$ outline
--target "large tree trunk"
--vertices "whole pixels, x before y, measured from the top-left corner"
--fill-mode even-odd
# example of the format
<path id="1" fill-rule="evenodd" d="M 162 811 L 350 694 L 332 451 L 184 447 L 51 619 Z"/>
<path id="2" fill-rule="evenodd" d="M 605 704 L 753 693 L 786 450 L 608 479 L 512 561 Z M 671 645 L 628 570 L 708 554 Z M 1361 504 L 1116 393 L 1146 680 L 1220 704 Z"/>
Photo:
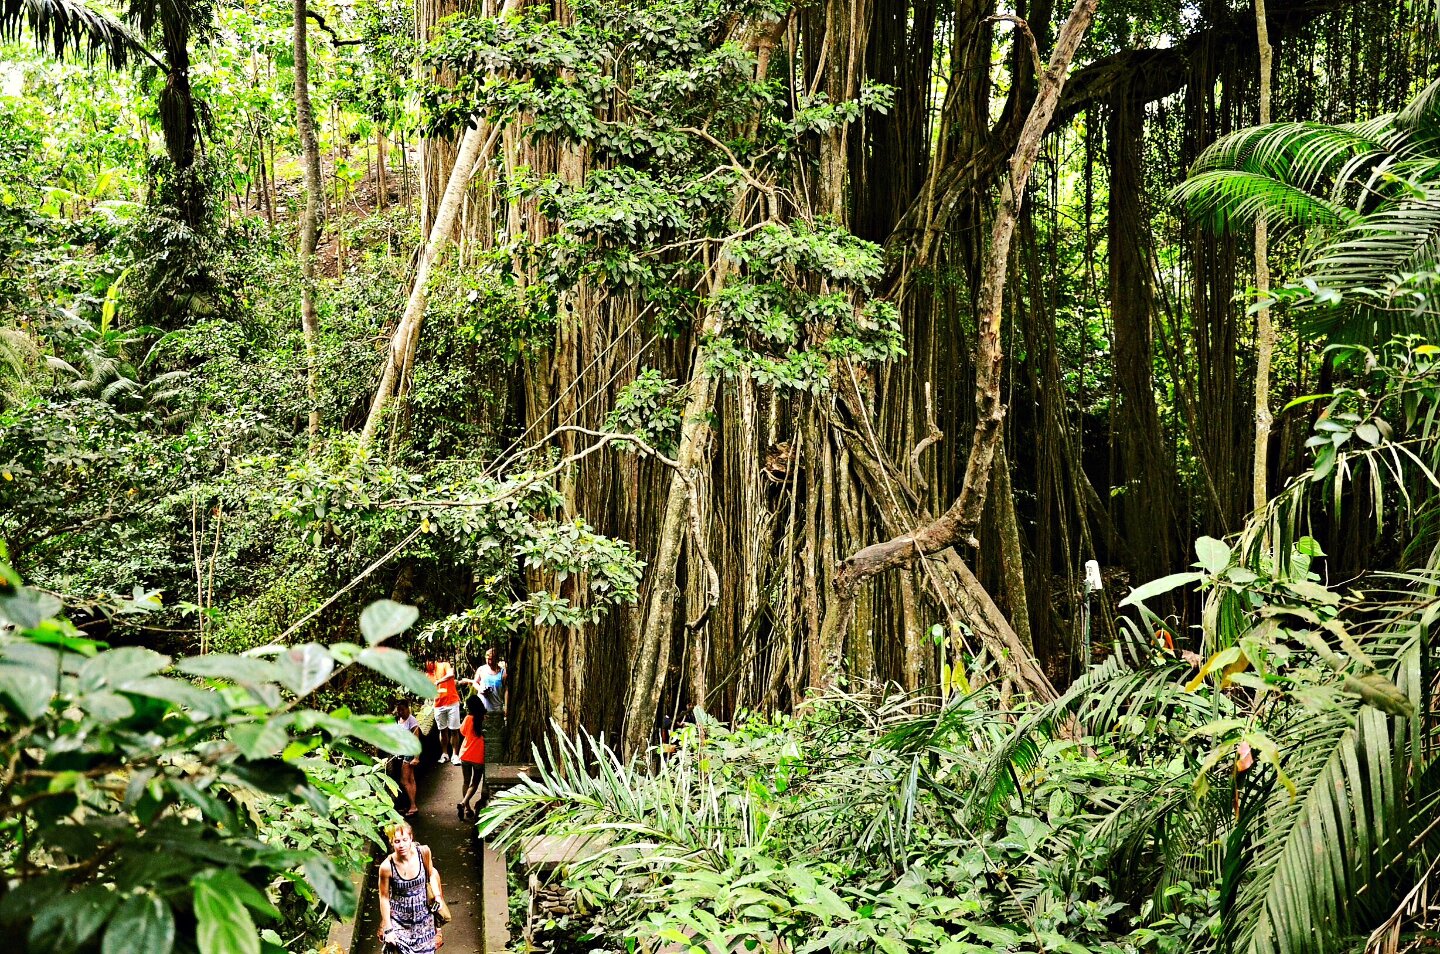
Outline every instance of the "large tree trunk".
<path id="1" fill-rule="evenodd" d="M 371 442 L 395 393 L 407 377 L 417 351 L 429 292 L 429 280 L 450 241 L 465 198 L 470 177 L 495 145 L 502 128 L 478 119 L 475 126 L 466 128 L 430 230 L 421 251 L 412 290 L 402 317 L 392 336 L 384 367 L 360 436 L 362 447 Z M 525 0 L 506 0 L 498 17 L 511 16 L 521 8 Z"/>
<path id="2" fill-rule="evenodd" d="M 625 751 L 632 754 L 644 752 L 656 720 L 674 633 L 675 610 L 680 598 L 676 580 L 690 509 L 699 503 L 694 499 L 711 432 L 709 421 L 714 403 L 716 381 L 708 367 L 708 356 L 704 343 L 719 334 L 721 325 L 717 309 L 708 309 L 697 333 L 688 394 L 681 425 L 681 438 L 661 518 L 658 543 L 650 565 L 650 589 L 630 684 L 624 728 Z M 712 297 L 723 288 L 729 264 L 729 246 L 722 249 L 711 284 Z"/>
<path id="3" fill-rule="evenodd" d="M 979 294 L 976 403 L 977 418 L 960 493 L 949 509 L 937 519 L 909 533 L 866 547 L 844 562 L 835 580 L 836 597 L 827 611 L 822 639 L 832 655 L 826 660 L 826 672 L 812 674 L 826 684 L 834 681 L 839 660 L 834 651 L 846 626 L 856 587 L 866 579 L 970 540 L 982 514 L 1004 413 L 1000 390 L 1004 356 L 1000 333 L 1003 298 L 1011 244 L 1030 174 L 1064 86 L 1069 67 L 1094 14 L 1096 0 L 1077 0 L 1062 28 L 1050 60 L 1001 183 L 1000 199 L 983 270 Z"/>
<path id="4" fill-rule="evenodd" d="M 315 299 L 315 252 L 318 241 L 320 221 L 321 183 L 320 157 L 313 110 L 310 99 L 308 72 L 307 0 L 293 0 L 294 97 L 296 110 L 296 127 L 301 142 L 306 194 L 304 208 L 301 215 L 298 255 L 302 270 L 301 319 L 305 353 L 308 409 L 307 435 L 312 445 L 318 437 L 320 418 L 318 399 L 318 320 Z"/>
<path id="5" fill-rule="evenodd" d="M 1174 558 L 1176 533 L 1173 469 L 1165 441 L 1154 392 L 1154 301 L 1148 220 L 1143 201 L 1143 115 L 1131 97 L 1127 86 L 1118 89 L 1109 116 L 1110 208 L 1108 225 L 1109 293 L 1113 332 L 1112 350 L 1117 398 L 1113 409 L 1114 445 L 1119 457 L 1119 522 L 1141 579 L 1155 578 L 1171 571 Z"/>

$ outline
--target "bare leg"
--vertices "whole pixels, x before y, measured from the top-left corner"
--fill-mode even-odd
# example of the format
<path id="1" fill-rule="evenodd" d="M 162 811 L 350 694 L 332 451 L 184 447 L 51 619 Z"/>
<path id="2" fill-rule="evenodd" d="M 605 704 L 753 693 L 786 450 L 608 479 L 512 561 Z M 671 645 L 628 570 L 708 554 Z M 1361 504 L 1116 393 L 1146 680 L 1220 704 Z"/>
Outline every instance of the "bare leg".
<path id="1" fill-rule="evenodd" d="M 402 785 L 410 803 L 410 809 L 405 813 L 408 815 L 418 812 L 418 799 L 416 782 L 413 767 L 408 760 L 402 763 Z"/>

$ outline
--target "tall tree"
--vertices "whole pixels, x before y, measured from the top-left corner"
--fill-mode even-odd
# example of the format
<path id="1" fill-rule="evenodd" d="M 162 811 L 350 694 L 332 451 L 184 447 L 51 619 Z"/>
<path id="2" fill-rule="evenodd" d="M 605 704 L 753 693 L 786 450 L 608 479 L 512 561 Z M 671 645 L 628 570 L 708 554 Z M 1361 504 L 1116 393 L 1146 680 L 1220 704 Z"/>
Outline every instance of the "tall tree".
<path id="1" fill-rule="evenodd" d="M 1001 181 L 999 203 L 981 277 L 978 314 L 977 373 L 975 400 L 977 416 L 960 492 L 945 514 L 916 530 L 864 548 L 847 559 L 834 580 L 838 599 L 831 604 L 825 620 L 826 671 L 811 675 L 824 683 L 833 682 L 839 665 L 838 651 L 844 629 L 848 626 L 856 587 L 867 579 L 969 540 L 978 526 L 983 510 L 1005 412 L 1000 389 L 1004 355 L 1000 331 L 1010 251 L 1029 177 L 1038 156 L 1042 139 L 1053 117 L 1072 62 L 1094 15 L 1097 0 L 1077 0 L 1062 26 L 1047 67 L 1039 69 L 1039 51 L 1033 53 L 1041 82 Z M 1016 36 L 1031 38 L 1028 26 Z"/>
<path id="2" fill-rule="evenodd" d="M 1270 284 L 1267 220 L 1263 212 L 1256 217 L 1254 228 L 1256 286 L 1259 304 L 1256 314 L 1256 351 L 1257 355 L 1254 416 L 1255 426 L 1253 470 L 1253 509 L 1260 512 L 1267 502 L 1268 453 L 1273 417 L 1270 406 L 1270 383 L 1272 358 L 1276 343 L 1276 333 L 1272 323 L 1268 299 Z M 1270 45 L 1265 0 L 1255 0 L 1255 15 L 1259 60 L 1259 124 L 1264 125 L 1271 123 L 1272 50 Z"/>
<path id="3" fill-rule="evenodd" d="M 296 127 L 301 143 L 306 195 L 304 208 L 301 214 L 298 255 L 302 272 L 301 317 L 306 363 L 307 395 L 309 405 L 307 433 L 312 445 L 318 436 L 320 421 L 318 385 L 318 319 L 315 298 L 315 255 L 320 227 L 322 193 L 321 162 L 314 114 L 310 98 L 309 65 L 307 34 L 307 0 L 293 0 L 294 97 L 296 112 Z"/>

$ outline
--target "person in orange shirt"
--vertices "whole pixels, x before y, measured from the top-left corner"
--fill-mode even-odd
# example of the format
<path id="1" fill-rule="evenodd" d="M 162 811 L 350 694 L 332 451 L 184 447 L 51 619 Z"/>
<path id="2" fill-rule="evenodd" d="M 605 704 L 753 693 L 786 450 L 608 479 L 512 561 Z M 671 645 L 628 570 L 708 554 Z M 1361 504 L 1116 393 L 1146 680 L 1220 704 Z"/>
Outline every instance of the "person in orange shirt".
<path id="1" fill-rule="evenodd" d="M 479 693 L 474 693 L 466 701 L 467 714 L 461 725 L 460 732 L 462 739 L 460 754 L 463 773 L 464 789 L 461 802 L 457 804 L 457 812 L 461 818 L 477 816 L 477 809 L 470 803 L 480 792 L 484 773 L 485 745 L 483 730 L 485 708 Z"/>
<path id="2" fill-rule="evenodd" d="M 459 752 L 460 704 L 454 668 L 449 662 L 429 657 L 425 665 L 427 674 L 436 687 L 437 693 L 435 701 L 435 724 L 440 736 L 441 753 L 439 757 L 440 765 L 448 761 L 454 764 L 460 764 L 461 760 Z"/>

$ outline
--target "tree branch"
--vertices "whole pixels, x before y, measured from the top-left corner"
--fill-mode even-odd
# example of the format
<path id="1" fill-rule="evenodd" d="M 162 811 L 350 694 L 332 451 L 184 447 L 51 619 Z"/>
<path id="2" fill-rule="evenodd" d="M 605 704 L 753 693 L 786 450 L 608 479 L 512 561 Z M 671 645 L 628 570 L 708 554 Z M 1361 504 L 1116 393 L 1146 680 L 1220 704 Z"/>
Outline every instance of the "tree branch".
<path id="1" fill-rule="evenodd" d="M 825 632 L 833 643 L 839 621 L 847 618 L 856 587 L 865 580 L 887 570 L 911 564 L 916 559 L 974 539 L 973 534 L 983 512 L 998 439 L 1005 414 L 1000 388 L 1004 357 L 1001 335 L 1002 304 L 1010 251 L 1029 176 L 1038 157 L 1041 142 L 1055 114 L 1071 63 L 1094 15 L 1097 0 L 1077 0 L 1059 33 L 1048 67 L 1038 75 L 1039 88 L 1001 182 L 1000 199 L 983 270 L 979 296 L 976 394 L 976 422 L 960 494 L 942 516 L 917 530 L 862 549 L 840 564 L 834 581 L 837 597 L 827 613 Z"/>
<path id="2" fill-rule="evenodd" d="M 328 24 L 322 15 L 312 10 L 306 10 L 306 16 L 317 24 L 322 31 L 328 34 L 334 47 L 353 46 L 363 45 L 366 41 L 362 39 L 342 39 Z"/>

